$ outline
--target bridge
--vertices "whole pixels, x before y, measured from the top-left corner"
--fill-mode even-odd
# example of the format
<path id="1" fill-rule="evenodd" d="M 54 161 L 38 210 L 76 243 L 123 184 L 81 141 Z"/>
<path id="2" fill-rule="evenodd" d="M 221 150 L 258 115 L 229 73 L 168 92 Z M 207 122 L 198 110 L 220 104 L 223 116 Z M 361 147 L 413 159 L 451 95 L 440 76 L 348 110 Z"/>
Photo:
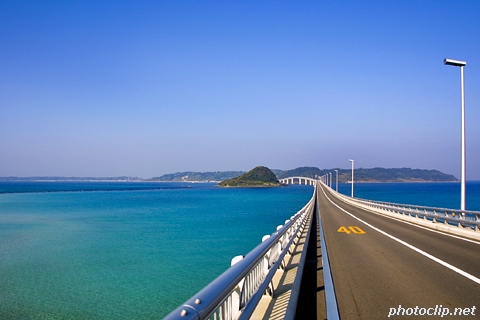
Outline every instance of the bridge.
<path id="1" fill-rule="evenodd" d="M 297 177 L 291 177 L 279 179 L 279 182 L 285 184 L 296 184 L 303 185 L 301 184 L 308 185 L 313 185 L 319 180 L 312 179 L 312 178 L 296 176 Z M 294 182 L 296 181 L 297 183 Z"/>
<path id="2" fill-rule="evenodd" d="M 272 234 L 266 236 L 258 246 L 245 256 L 233 257 L 231 268 L 167 316 L 165 320 L 182 319 L 380 319 L 399 316 L 433 316 L 445 318 L 462 316 L 479 317 L 480 299 L 480 212 L 415 206 L 363 200 L 339 194 L 322 181 L 300 177 L 283 178 L 282 183 L 313 183 L 314 189 L 311 200 Z"/>

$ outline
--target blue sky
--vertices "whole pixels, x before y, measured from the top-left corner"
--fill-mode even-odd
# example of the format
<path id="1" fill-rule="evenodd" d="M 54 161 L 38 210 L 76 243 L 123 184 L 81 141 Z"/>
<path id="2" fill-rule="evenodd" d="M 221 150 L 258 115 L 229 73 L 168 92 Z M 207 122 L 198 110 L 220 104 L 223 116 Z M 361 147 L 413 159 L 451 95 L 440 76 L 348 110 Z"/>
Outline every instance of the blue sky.
<path id="1" fill-rule="evenodd" d="M 467 148 L 467 180 L 480 179 L 480 25 L 480 1 L 4 1 L 0 5 L 0 176 L 110 176 L 127 175 L 147 178 L 180 171 L 208 171 L 247 170 L 259 165 L 277 169 L 291 169 L 301 166 L 350 168 L 349 158 L 355 159 L 355 167 L 406 167 L 439 170 L 460 177 L 461 136 L 460 68 L 443 65 L 443 58 L 466 60 L 465 72 Z"/>

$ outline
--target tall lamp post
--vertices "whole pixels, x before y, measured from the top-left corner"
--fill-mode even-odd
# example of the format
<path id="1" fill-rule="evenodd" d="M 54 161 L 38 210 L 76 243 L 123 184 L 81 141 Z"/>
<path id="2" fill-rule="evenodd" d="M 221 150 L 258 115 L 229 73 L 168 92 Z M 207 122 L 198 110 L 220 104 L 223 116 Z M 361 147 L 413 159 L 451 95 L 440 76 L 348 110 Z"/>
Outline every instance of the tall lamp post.
<path id="1" fill-rule="evenodd" d="M 329 182 L 331 183 L 329 185 L 331 189 L 332 185 L 332 173 L 330 172 L 329 174 L 330 178 Z"/>
<path id="2" fill-rule="evenodd" d="M 336 190 L 338 193 L 338 170 L 334 170 L 336 173 Z"/>
<path id="3" fill-rule="evenodd" d="M 351 196 L 353 199 L 354 195 L 354 160 L 350 159 L 349 160 L 352 164 L 352 169 L 351 186 Z"/>
<path id="4" fill-rule="evenodd" d="M 466 210 L 466 149 L 465 126 L 465 107 L 464 84 L 464 67 L 467 63 L 465 61 L 449 59 L 444 59 L 444 64 L 447 65 L 456 66 L 460 67 L 461 75 L 461 106 L 462 126 L 461 131 L 462 129 L 462 150 L 461 163 L 462 161 L 461 168 L 461 210 Z"/>

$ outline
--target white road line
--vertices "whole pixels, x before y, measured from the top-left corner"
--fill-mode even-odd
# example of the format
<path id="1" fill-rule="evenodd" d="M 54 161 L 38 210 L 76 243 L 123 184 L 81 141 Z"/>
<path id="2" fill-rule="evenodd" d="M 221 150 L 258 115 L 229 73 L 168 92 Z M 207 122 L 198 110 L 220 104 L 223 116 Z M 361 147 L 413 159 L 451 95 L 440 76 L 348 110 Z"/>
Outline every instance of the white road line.
<path id="1" fill-rule="evenodd" d="M 412 245 L 389 234 L 379 229 L 357 217 L 351 213 L 344 209 L 339 206 L 330 199 L 322 188 L 322 191 L 328 200 L 334 205 L 338 208 L 357 220 L 368 226 L 374 230 L 398 242 L 415 251 L 436 262 L 467 278 L 479 284 L 480 284 L 480 279 L 452 265 L 425 252 Z"/>

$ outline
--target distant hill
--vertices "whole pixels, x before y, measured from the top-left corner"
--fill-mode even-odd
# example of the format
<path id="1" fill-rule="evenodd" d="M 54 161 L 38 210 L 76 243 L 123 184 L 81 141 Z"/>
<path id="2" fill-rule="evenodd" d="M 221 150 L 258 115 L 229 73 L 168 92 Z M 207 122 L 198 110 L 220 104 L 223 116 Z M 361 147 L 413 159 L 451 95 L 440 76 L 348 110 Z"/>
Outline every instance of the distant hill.
<path id="1" fill-rule="evenodd" d="M 281 185 L 276 176 L 269 168 L 263 166 L 259 166 L 240 176 L 220 182 L 218 185 L 225 187 L 243 187 L 276 186 L 281 186 Z"/>
<path id="2" fill-rule="evenodd" d="M 437 170 L 414 169 L 408 168 L 393 168 L 389 169 L 383 168 L 378 168 L 366 169 L 360 168 L 354 171 L 354 175 L 355 181 L 368 181 L 391 182 L 424 182 L 428 181 L 439 182 L 458 181 L 458 179 L 452 175 L 443 173 Z M 350 180 L 348 172 L 342 172 L 343 175 L 342 180 Z M 339 170 L 339 181 L 341 176 Z"/>
<path id="3" fill-rule="evenodd" d="M 217 171 L 215 172 L 179 172 L 170 174 L 166 174 L 159 177 L 155 177 L 150 179 L 144 179 L 147 181 L 221 181 L 232 178 L 237 177 L 246 171 L 229 171 L 223 172 Z"/>
<path id="4" fill-rule="evenodd" d="M 459 181 L 456 177 L 452 175 L 443 173 L 437 170 L 416 169 L 406 168 L 372 168 L 368 169 L 364 168 L 359 168 L 354 170 L 354 180 L 357 182 L 448 182 Z M 342 169 L 336 168 L 327 170 L 326 168 L 322 170 L 315 167 L 302 167 L 291 170 L 283 171 L 278 170 L 276 174 L 279 179 L 294 176 L 298 176 L 314 178 L 331 172 L 334 179 L 335 179 L 336 174 L 335 170 L 338 170 L 339 182 L 347 182 L 351 180 L 351 169 Z"/>
<path id="5" fill-rule="evenodd" d="M 209 181 L 216 182 L 231 179 L 246 173 L 243 171 L 236 171 L 194 172 L 189 172 L 179 172 L 146 179 L 135 177 L 126 176 L 112 177 L 72 177 L 50 176 L 14 177 L 15 176 L 4 177 L 0 177 L 0 181 L 157 181 L 161 182 L 174 181 L 200 181 L 204 182 Z M 437 170 L 414 169 L 408 168 L 357 168 L 354 173 L 354 178 L 356 182 L 448 182 L 459 181 L 455 176 L 443 173 Z M 292 170 L 280 170 L 276 169 L 270 170 L 275 174 L 278 179 L 295 176 L 314 178 L 331 172 L 335 180 L 335 169 L 339 171 L 339 182 L 348 182 L 351 178 L 351 169 L 342 169 L 336 168 L 330 169 L 320 169 L 316 167 L 300 167 Z"/>
<path id="6" fill-rule="evenodd" d="M 279 179 L 285 178 L 287 177 L 300 176 L 305 177 L 314 178 L 317 176 L 321 176 L 331 171 L 325 170 L 320 170 L 319 168 L 315 167 L 300 167 L 298 168 L 284 171 L 280 170 L 274 170 L 275 173 Z"/>

